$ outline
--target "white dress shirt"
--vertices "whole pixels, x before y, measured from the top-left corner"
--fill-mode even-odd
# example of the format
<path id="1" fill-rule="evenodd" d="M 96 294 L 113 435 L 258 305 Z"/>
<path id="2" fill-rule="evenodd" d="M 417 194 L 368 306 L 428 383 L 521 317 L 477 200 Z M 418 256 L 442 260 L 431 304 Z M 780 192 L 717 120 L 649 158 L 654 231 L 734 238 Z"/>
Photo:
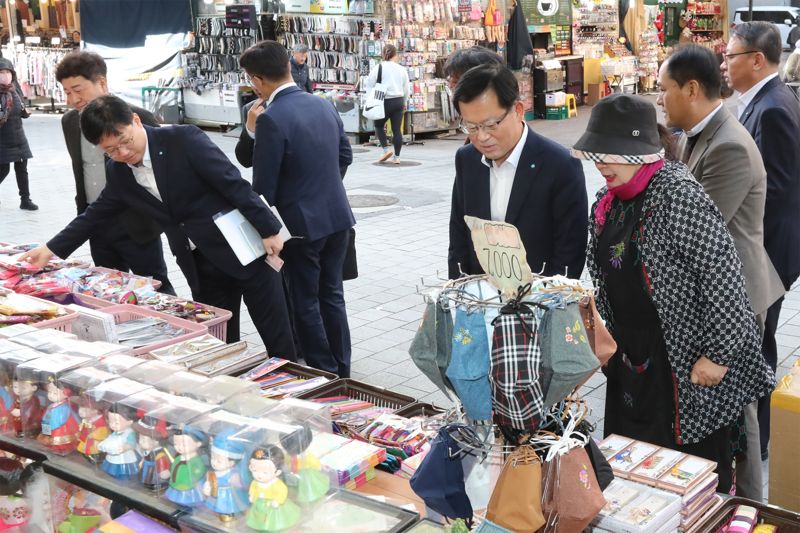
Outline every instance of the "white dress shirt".
<path id="1" fill-rule="evenodd" d="M 744 93 L 735 93 L 738 98 L 737 111 L 738 109 L 738 117 L 740 120 L 745 110 L 752 101 L 753 99 L 758 93 L 769 81 L 778 76 L 778 73 L 773 73 L 756 84 Z"/>
<path id="2" fill-rule="evenodd" d="M 101 148 L 90 143 L 81 132 L 81 155 L 84 178 L 85 195 L 87 203 L 90 204 L 96 201 L 106 184 L 105 162 L 104 153 Z"/>
<path id="3" fill-rule="evenodd" d="M 505 222 L 507 209 L 520 157 L 526 141 L 528 133 L 528 127 L 524 123 L 520 123 L 523 131 L 517 144 L 508 157 L 501 165 L 497 166 L 495 162 L 487 160 L 485 156 L 482 159 L 482 163 L 490 168 L 490 195 L 491 219 L 496 222 Z"/>
<path id="4" fill-rule="evenodd" d="M 149 141 L 145 135 L 145 150 L 142 162 L 138 166 L 128 165 L 132 170 L 136 182 L 161 202 L 163 202 L 161 195 L 157 187 L 157 184 L 152 165 L 149 147 Z"/>
<path id="5" fill-rule="evenodd" d="M 690 129 L 685 132 L 688 137 L 693 137 L 701 134 L 716 114 L 721 110 L 723 106 L 723 102 L 719 102 L 721 103 L 713 110 L 702 120 L 696 125 Z"/>

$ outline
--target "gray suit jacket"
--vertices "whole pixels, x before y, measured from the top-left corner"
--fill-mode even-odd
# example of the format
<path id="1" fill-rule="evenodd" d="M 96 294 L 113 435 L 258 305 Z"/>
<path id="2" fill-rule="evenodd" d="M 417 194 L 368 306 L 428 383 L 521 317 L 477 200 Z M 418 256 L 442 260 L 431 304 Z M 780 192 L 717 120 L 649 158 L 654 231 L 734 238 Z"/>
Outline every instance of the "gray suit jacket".
<path id="1" fill-rule="evenodd" d="M 714 202 L 720 211 L 732 236 L 739 256 L 742 262 L 747 292 L 754 311 L 757 315 L 764 313 L 785 292 L 777 272 L 770 261 L 763 244 L 763 222 L 766 197 L 766 173 L 759 150 L 749 133 L 736 119 L 724 105 L 703 130 L 690 156 L 686 153 L 685 144 L 682 152 L 691 172 Z"/>

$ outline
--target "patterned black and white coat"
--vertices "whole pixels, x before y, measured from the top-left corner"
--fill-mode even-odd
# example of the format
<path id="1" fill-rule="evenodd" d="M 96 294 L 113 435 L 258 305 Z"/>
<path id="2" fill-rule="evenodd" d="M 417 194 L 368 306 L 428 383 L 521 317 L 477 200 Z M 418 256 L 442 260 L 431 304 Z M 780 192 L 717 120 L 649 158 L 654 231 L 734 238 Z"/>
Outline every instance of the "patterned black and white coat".
<path id="1" fill-rule="evenodd" d="M 635 229 L 639 234 L 643 273 L 660 320 L 672 369 L 675 394 L 674 436 L 677 444 L 697 443 L 720 428 L 734 423 L 748 404 L 771 393 L 775 384 L 775 375 L 763 360 L 759 330 L 745 290 L 741 263 L 724 221 L 716 206 L 682 163 L 667 162 L 653 177 L 646 191 L 641 216 Z M 597 262 L 597 224 L 594 216 L 595 205 L 591 210 L 587 265 L 598 291 L 597 307 L 613 335 L 614 322 L 601 272 Z M 693 365 L 703 354 L 713 362 L 729 367 L 721 384 L 711 387 L 693 385 L 690 378 Z M 598 193 L 597 201 L 607 192 L 604 187 Z"/>

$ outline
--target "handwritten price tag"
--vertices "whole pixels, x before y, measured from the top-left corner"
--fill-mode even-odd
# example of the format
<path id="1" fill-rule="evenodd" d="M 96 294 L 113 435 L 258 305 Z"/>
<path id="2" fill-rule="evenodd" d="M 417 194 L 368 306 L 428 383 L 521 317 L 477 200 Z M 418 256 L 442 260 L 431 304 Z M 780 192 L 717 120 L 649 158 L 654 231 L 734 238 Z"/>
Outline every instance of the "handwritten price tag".
<path id="1" fill-rule="evenodd" d="M 465 216 L 465 222 L 470 229 L 474 248 L 481 266 L 488 275 L 490 283 L 500 290 L 505 297 L 509 298 L 515 295 L 519 287 L 533 281 L 533 275 L 526 258 L 526 253 L 517 228 L 511 224 L 489 221 L 470 216 Z"/>

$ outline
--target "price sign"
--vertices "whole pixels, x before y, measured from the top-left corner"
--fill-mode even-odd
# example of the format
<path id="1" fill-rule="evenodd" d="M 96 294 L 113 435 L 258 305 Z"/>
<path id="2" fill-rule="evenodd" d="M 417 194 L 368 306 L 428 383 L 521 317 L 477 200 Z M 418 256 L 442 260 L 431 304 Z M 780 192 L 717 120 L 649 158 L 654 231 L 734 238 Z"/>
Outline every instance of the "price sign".
<path id="1" fill-rule="evenodd" d="M 501 291 L 505 297 L 509 298 L 514 296 L 520 286 L 532 282 L 533 275 L 526 258 L 526 253 L 517 228 L 510 224 L 485 220 L 470 216 L 465 216 L 465 221 L 471 232 L 472 241 L 480 264 L 484 271 L 488 274 L 490 283 Z"/>

